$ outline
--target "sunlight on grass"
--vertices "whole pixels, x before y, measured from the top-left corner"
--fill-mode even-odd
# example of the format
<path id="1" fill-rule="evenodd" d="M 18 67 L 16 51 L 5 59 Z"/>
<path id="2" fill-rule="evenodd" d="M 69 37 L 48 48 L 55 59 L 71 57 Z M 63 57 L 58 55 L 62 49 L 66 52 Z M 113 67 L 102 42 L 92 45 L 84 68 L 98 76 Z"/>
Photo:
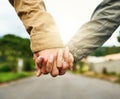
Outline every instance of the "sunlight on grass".
<path id="1" fill-rule="evenodd" d="M 15 80 L 26 77 L 34 75 L 32 73 L 26 72 L 17 73 L 9 72 L 3 72 L 1 73 L 0 74 L 0 83 L 8 82 L 11 81 Z"/>

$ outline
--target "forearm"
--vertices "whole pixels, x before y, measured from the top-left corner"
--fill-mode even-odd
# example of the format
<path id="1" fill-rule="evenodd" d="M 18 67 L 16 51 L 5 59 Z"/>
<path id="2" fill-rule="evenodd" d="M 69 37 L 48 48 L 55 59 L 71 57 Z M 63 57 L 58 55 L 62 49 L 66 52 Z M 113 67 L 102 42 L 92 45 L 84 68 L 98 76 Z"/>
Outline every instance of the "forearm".
<path id="1" fill-rule="evenodd" d="M 42 50 L 52 48 L 56 48 L 63 47 L 63 44 L 61 39 L 59 33 L 58 29 L 54 21 L 54 20 L 50 14 L 46 12 L 46 11 L 43 0 L 10 0 L 10 2 L 14 7 L 18 15 L 22 21 L 26 28 L 26 29 L 30 35 L 31 39 L 31 47 L 33 52 L 41 51 Z"/>
<path id="2" fill-rule="evenodd" d="M 82 26 L 71 40 L 68 44 L 67 46 L 71 49 L 70 50 L 74 56 L 76 61 L 86 56 L 92 52 L 97 48 L 101 46 L 112 34 L 120 24 L 120 12 L 119 14 L 120 8 L 120 0 L 108 0 L 110 1 L 105 0 L 108 2 L 102 2 L 96 9 L 90 21 Z"/>

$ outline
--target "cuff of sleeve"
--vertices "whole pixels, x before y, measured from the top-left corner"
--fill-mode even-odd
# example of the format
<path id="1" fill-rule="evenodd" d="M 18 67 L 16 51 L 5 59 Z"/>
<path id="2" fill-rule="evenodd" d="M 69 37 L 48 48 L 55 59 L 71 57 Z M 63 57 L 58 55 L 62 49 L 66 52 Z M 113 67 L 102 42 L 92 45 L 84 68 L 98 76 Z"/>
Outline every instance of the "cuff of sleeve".
<path id="1" fill-rule="evenodd" d="M 68 44 L 67 46 L 69 47 L 70 51 L 74 58 L 74 62 L 80 61 L 82 59 L 87 56 L 85 53 L 83 53 L 82 49 L 79 49 L 72 45 L 73 44 Z"/>
<path id="2" fill-rule="evenodd" d="M 31 46 L 32 52 L 35 52 L 47 49 L 56 48 L 63 48 L 64 46 L 62 41 L 58 35 L 56 34 L 55 36 L 54 32 L 52 36 L 51 33 L 46 35 L 42 33 L 37 33 L 39 34 L 34 34 L 30 36 L 31 40 Z"/>

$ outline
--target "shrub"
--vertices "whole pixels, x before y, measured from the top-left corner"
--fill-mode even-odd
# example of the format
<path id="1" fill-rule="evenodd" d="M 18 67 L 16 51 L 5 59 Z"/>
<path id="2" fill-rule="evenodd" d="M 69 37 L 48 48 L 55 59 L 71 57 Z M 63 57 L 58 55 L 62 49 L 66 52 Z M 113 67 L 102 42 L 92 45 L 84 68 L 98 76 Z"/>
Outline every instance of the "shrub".
<path id="1" fill-rule="evenodd" d="M 5 64 L 0 64 L 0 72 L 7 72 L 11 71 L 11 68 L 8 63 L 3 63 Z"/>
<path id="2" fill-rule="evenodd" d="M 16 72 L 0 72 L 0 83 L 8 82 L 19 79 L 30 76 L 34 75 L 33 74 L 28 72 L 14 73 Z"/>
<path id="3" fill-rule="evenodd" d="M 23 70 L 26 71 L 31 71 L 35 69 L 34 65 L 33 60 L 29 58 L 30 59 L 24 59 L 24 65 Z"/>
<path id="4" fill-rule="evenodd" d="M 120 74 L 118 74 L 118 79 L 120 83 Z"/>

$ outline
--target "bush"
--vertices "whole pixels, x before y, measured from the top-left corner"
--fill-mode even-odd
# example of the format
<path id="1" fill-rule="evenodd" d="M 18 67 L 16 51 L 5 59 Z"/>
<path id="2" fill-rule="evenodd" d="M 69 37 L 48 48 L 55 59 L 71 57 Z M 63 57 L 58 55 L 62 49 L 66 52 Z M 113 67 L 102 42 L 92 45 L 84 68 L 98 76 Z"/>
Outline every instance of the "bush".
<path id="1" fill-rule="evenodd" d="M 120 74 L 117 75 L 117 80 L 114 82 L 119 83 L 120 83 Z"/>
<path id="2" fill-rule="evenodd" d="M 10 68 L 9 64 L 5 63 L 4 64 L 0 64 L 0 72 L 7 72 L 11 71 L 11 66 Z"/>
<path id="3" fill-rule="evenodd" d="M 32 59 L 28 58 L 30 59 L 24 59 L 24 65 L 23 70 L 26 71 L 31 71 L 35 69 L 35 67 Z"/>
<path id="4" fill-rule="evenodd" d="M 118 74 L 118 79 L 120 83 L 120 74 Z"/>
<path id="5" fill-rule="evenodd" d="M 79 61 L 79 63 L 78 61 L 75 65 L 74 63 L 73 70 L 73 71 L 79 73 L 83 73 L 89 71 L 90 68 L 89 67 L 87 63 Z"/>
<path id="6" fill-rule="evenodd" d="M 32 76 L 34 74 L 27 72 L 16 73 L 14 72 L 0 72 L 0 83 L 8 82 L 19 79 L 26 77 Z"/>

